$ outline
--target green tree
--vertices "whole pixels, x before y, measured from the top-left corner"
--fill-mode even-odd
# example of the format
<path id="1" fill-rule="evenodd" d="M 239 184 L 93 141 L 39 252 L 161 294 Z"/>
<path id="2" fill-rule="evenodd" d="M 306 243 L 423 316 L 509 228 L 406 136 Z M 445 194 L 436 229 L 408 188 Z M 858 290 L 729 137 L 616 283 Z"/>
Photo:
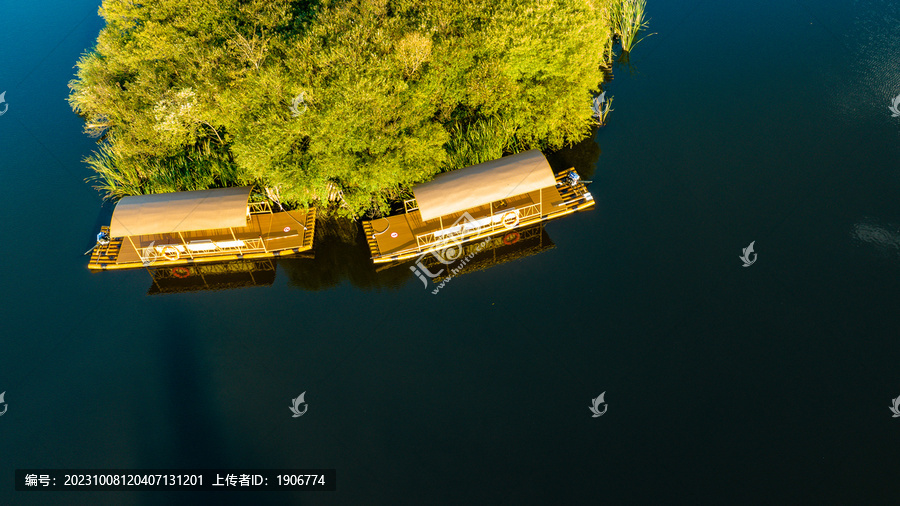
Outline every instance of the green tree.
<path id="1" fill-rule="evenodd" d="M 86 119 L 86 131 L 103 139 L 101 147 L 88 161 L 97 173 L 98 187 L 109 197 L 250 183 L 279 187 L 282 200 L 295 206 L 326 205 L 331 188 L 341 188 L 344 202 L 331 210 L 356 216 L 387 210 L 391 202 L 409 195 L 409 187 L 444 172 L 533 147 L 551 150 L 579 141 L 590 133 L 591 96 L 603 79 L 599 68 L 612 41 L 609 11 L 612 0 L 302 0 L 284 3 L 267 0 L 160 0 L 141 4 L 123 0 L 104 0 L 100 13 L 106 21 L 95 48 L 79 60 L 69 100 L 74 110 Z"/>

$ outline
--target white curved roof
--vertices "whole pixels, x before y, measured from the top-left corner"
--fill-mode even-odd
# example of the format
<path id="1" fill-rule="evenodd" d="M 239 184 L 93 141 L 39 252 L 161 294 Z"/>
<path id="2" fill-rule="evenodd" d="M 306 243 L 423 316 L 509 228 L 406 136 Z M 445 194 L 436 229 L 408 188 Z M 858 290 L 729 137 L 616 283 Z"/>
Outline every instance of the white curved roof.
<path id="1" fill-rule="evenodd" d="M 431 181 L 417 186 L 413 190 L 423 222 L 436 218 L 550 186 L 555 186 L 556 182 L 552 169 L 543 154 L 538 150 L 532 150 L 442 174 Z"/>
<path id="2" fill-rule="evenodd" d="M 131 196 L 122 198 L 117 204 L 113 213 L 110 228 L 110 236 L 117 237 L 203 230 L 220 228 L 243 227 L 247 224 L 247 203 L 252 186 Z"/>

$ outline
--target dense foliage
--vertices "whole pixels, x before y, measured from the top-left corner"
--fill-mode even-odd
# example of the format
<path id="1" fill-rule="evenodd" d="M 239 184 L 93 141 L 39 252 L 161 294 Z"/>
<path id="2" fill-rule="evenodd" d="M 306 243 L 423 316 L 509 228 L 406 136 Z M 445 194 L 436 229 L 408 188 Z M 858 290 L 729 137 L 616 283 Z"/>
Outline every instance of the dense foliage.
<path id="1" fill-rule="evenodd" d="M 104 0 L 99 12 L 106 21 L 95 48 L 79 60 L 69 99 L 74 110 L 86 119 L 86 131 L 101 138 L 101 148 L 87 161 L 95 169 L 98 188 L 110 197 L 244 184 L 279 188 L 282 200 L 293 205 L 311 205 L 340 189 L 343 194 L 342 212 L 354 215 L 385 210 L 390 201 L 407 196 L 409 186 L 447 171 L 534 147 L 552 150 L 584 138 L 592 125 L 591 95 L 602 81 L 601 63 L 609 61 L 611 0 L 299 0 L 287 3 L 268 0 L 156 0 L 144 3 L 121 0 Z"/>

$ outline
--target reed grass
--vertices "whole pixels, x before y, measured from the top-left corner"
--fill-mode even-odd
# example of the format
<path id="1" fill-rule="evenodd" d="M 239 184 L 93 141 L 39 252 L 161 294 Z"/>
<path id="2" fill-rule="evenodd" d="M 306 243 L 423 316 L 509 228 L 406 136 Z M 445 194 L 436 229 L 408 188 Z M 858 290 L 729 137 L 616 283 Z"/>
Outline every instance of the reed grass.
<path id="1" fill-rule="evenodd" d="M 451 139 L 447 146 L 448 159 L 447 168 L 453 170 L 458 169 L 500 158 L 510 146 L 512 136 L 508 126 L 505 121 L 494 118 L 480 119 L 467 125 L 455 124 L 450 130 Z"/>
<path id="2" fill-rule="evenodd" d="M 117 200 L 125 196 L 195 190 L 240 185 L 248 182 L 242 171 L 221 151 L 212 147 L 208 141 L 204 141 L 188 148 L 183 152 L 169 157 L 122 156 L 114 142 L 104 142 L 85 162 L 96 174 L 87 180 L 94 183 L 94 188 L 100 191 L 106 199 Z"/>
<path id="3" fill-rule="evenodd" d="M 599 113 L 597 116 L 599 126 L 605 126 L 608 113 L 612 111 L 611 106 L 612 100 L 613 102 L 613 97 L 608 97 L 604 103 L 605 107 L 601 106 Z"/>
<path id="4" fill-rule="evenodd" d="M 608 28 L 602 31 L 605 37 L 603 44 L 603 48 L 601 54 L 601 67 L 611 69 L 614 59 L 614 52 L 615 26 L 613 20 L 611 8 L 603 8 L 600 14 L 603 21 L 603 26 Z"/>
<path id="5" fill-rule="evenodd" d="M 612 4 L 611 9 L 612 26 L 616 34 L 619 38 L 623 53 L 630 53 L 634 45 L 643 40 L 646 36 L 636 40 L 637 35 L 649 26 L 648 21 L 644 19 L 645 14 L 646 0 L 617 0 Z"/>

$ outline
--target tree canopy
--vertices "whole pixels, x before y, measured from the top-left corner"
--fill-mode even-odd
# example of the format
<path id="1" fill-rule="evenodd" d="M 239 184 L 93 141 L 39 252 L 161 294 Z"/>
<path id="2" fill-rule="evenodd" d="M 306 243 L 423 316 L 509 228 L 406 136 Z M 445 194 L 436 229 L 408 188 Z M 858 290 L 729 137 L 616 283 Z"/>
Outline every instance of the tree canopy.
<path id="1" fill-rule="evenodd" d="M 125 0 L 104 0 L 99 12 L 106 22 L 94 48 L 79 60 L 69 99 L 72 108 L 86 119 L 86 131 L 102 139 L 99 149 L 87 160 L 96 173 L 97 187 L 109 197 L 247 184 L 279 188 L 282 202 L 297 206 L 324 205 L 330 192 L 342 191 L 341 213 L 357 216 L 386 210 L 392 201 L 409 196 L 409 188 L 440 173 L 499 157 L 504 153 L 536 148 L 551 150 L 583 139 L 592 125 L 591 97 L 602 81 L 601 64 L 608 59 L 612 38 L 609 0 L 299 0 L 287 3 L 264 0 L 158 0 L 142 3 Z"/>

